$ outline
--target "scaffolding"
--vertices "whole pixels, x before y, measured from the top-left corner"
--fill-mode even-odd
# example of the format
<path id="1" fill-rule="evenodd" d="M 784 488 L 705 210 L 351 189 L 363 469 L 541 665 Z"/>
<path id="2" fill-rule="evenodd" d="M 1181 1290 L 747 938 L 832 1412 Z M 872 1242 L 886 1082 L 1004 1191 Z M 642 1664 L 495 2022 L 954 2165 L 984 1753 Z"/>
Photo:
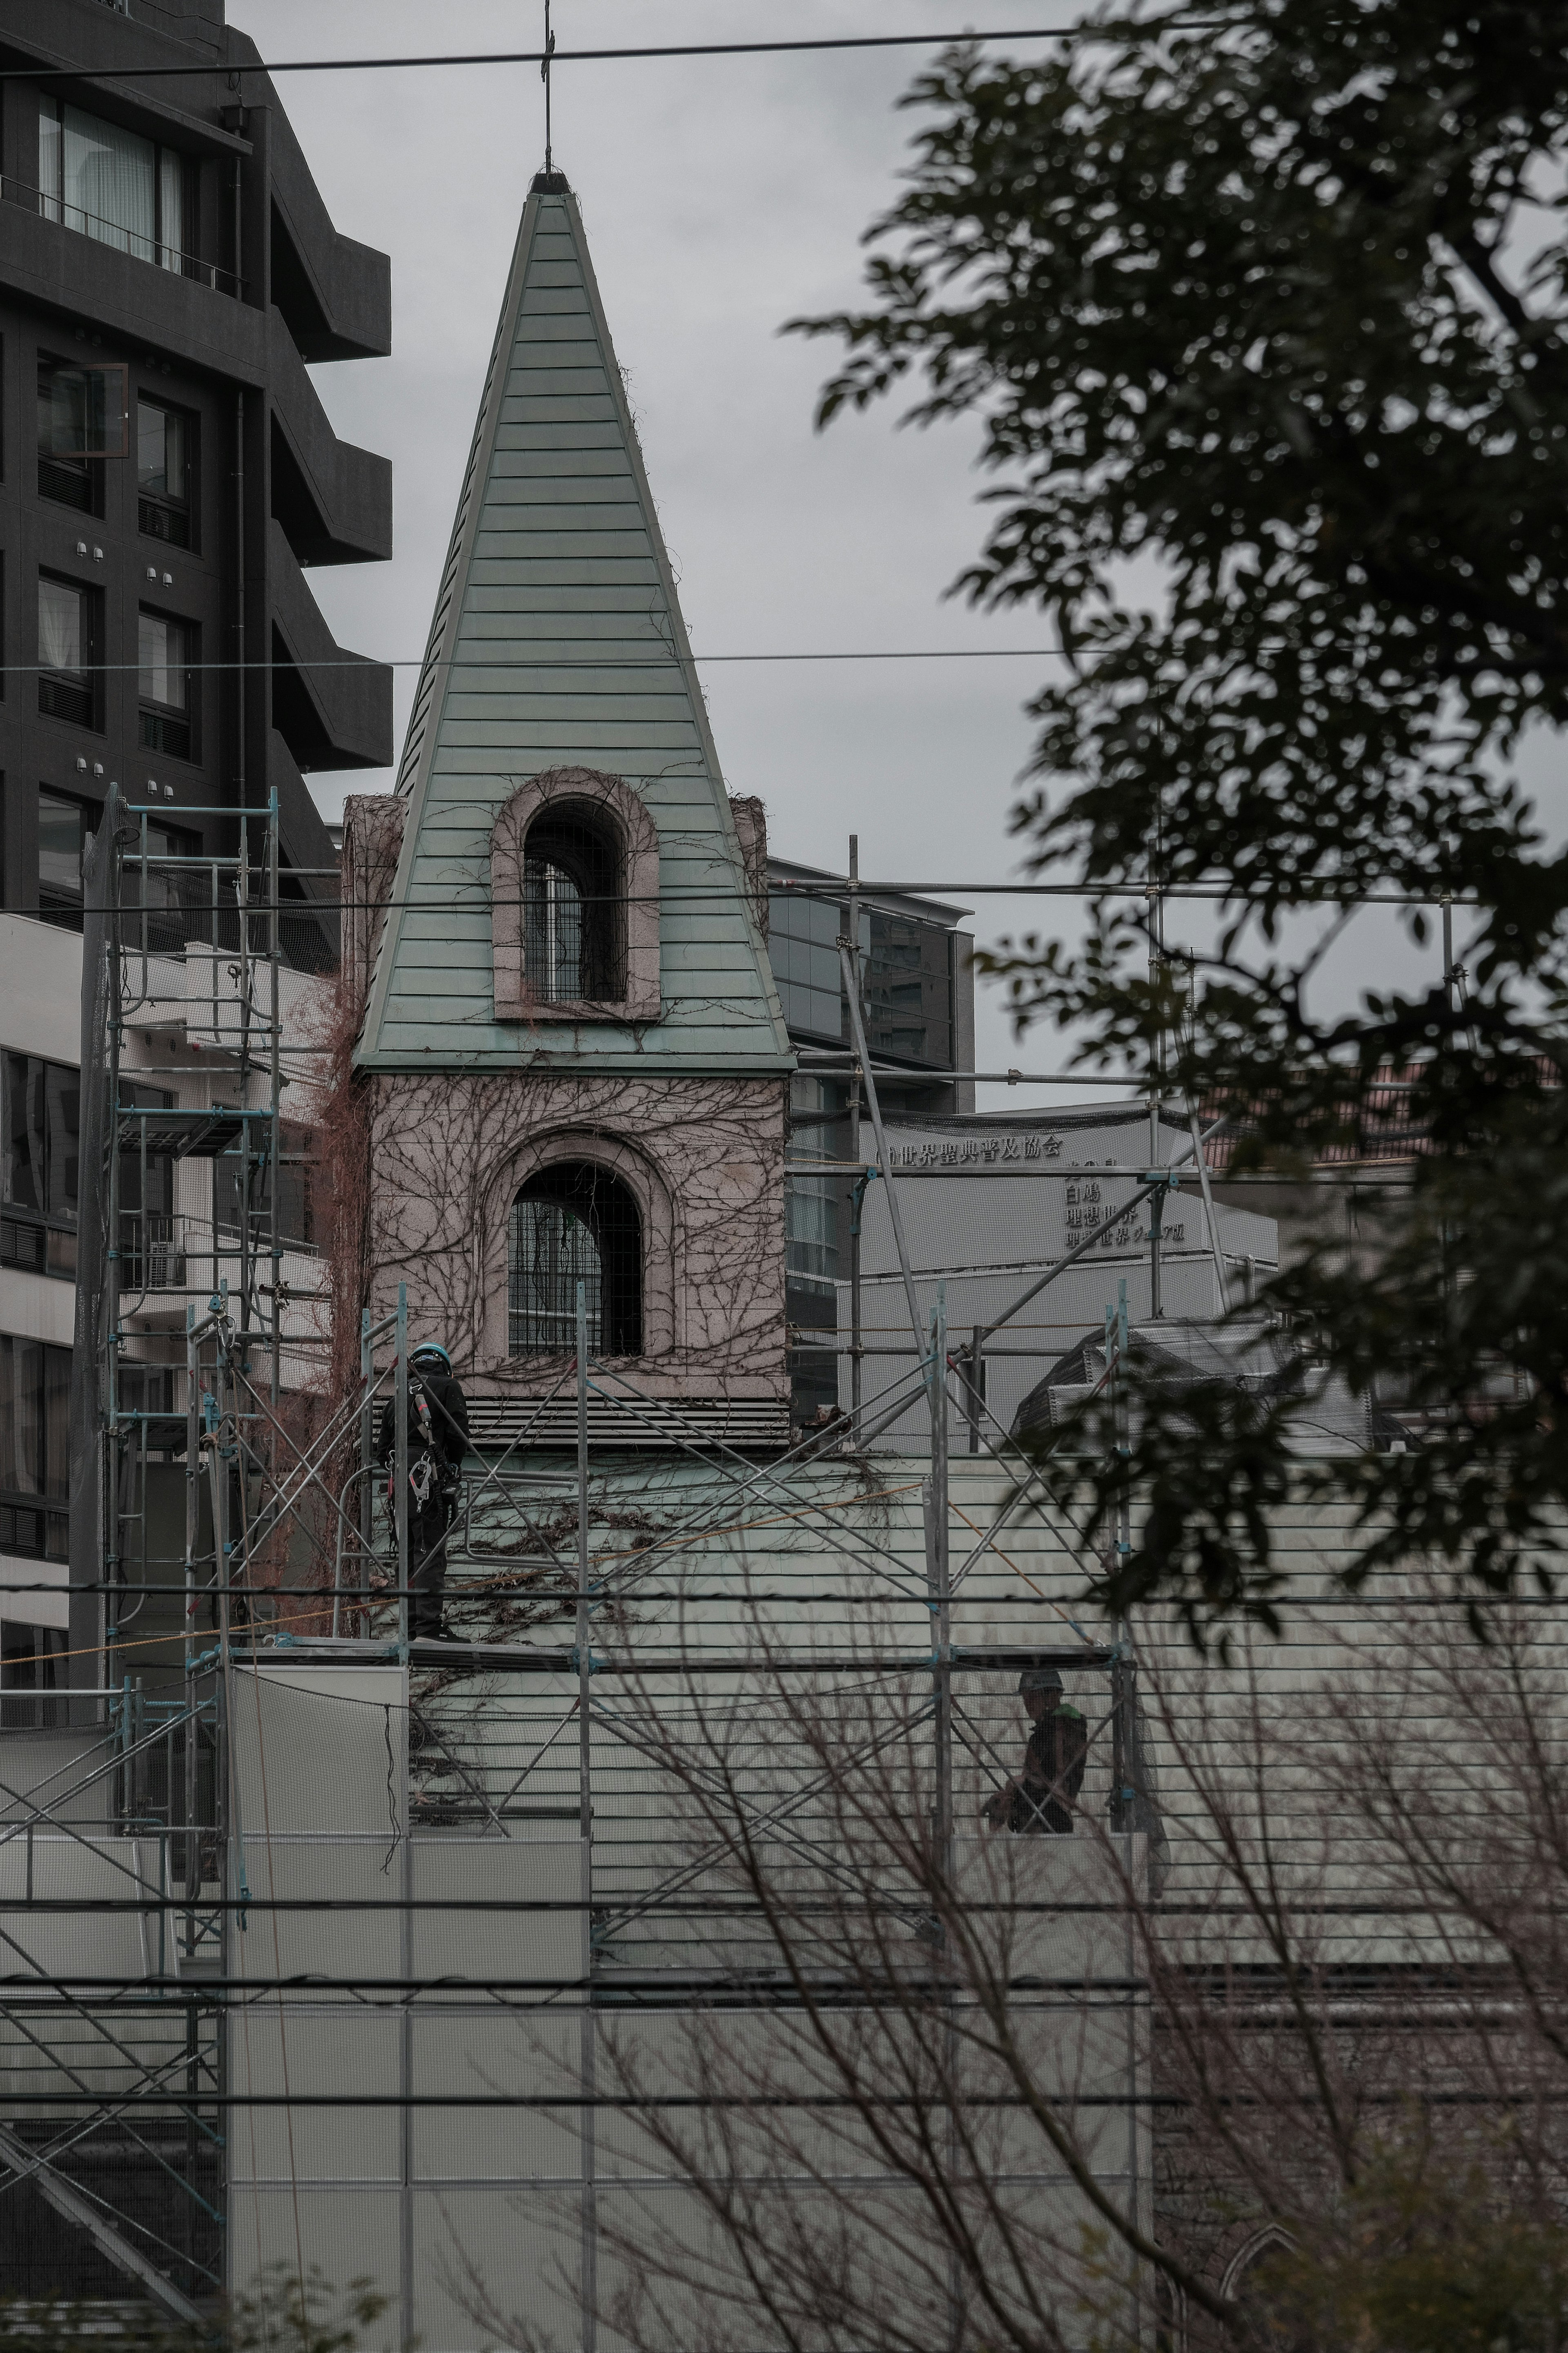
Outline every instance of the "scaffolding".
<path id="1" fill-rule="evenodd" d="M 238 813 L 234 851 L 187 875 L 148 844 L 148 809 L 127 810 L 104 891 L 112 999 L 105 1029 L 102 1554 L 82 1588 L 100 1627 L 62 1717 L 0 1735 L 0 1866 L 13 1966 L 0 1989 L 0 2216 L 11 2284 L 55 2291 L 64 2245 L 78 2290 L 112 2302 L 132 2294 L 185 2321 L 268 2263 L 384 2281 L 398 2341 L 473 2341 L 445 2277 L 458 2248 L 471 2278 L 506 2268 L 516 2216 L 565 2283 L 552 2322 L 593 2348 L 605 2286 L 600 2232 L 636 2170 L 625 2106 L 604 2089 L 616 2022 L 656 2016 L 672 2034 L 721 2016 L 763 2037 L 792 2005 L 779 1951 L 685 1802 L 727 1776 L 744 1832 L 840 1897 L 829 1776 L 801 1736 L 803 1704 L 850 1695 L 870 1730 L 847 1768 L 900 1743 L 951 1880 L 982 1869 L 977 1817 L 1016 1765 L 1018 1675 L 1048 1667 L 1064 1675 L 1089 1725 L 1081 1798 L 1130 1877 L 1159 1871 L 1163 1843 L 1126 1630 L 1086 1631 L 1064 1598 L 1103 1565 L 993 1415 L 939 1301 L 922 1327 L 889 1181 L 917 1357 L 860 1387 L 850 1423 L 770 1451 L 731 1443 L 595 1356 L 581 1283 L 574 1346 L 554 1382 L 463 1475 L 448 1543 L 448 1641 L 411 1640 L 408 1306 L 363 1319 L 358 1378 L 307 1420 L 290 1414 L 284 1368 L 313 1344 L 290 1324 L 279 1208 L 287 1070 L 275 807 Z M 1068 1841 L 1028 1841 L 1034 1909 L 1104 1913 L 1116 1947 L 1073 1963 L 1121 2022 L 1111 2093 L 1127 2124 L 1103 2179 L 1145 2218 L 1152 2183 L 1143 2008 L 1114 1890 L 1065 1905 Z M 240 1218 L 205 1289 L 188 1257 L 158 1288 L 184 1294 L 181 1356 L 156 1362 L 126 1306 L 150 1288 L 152 1169 L 224 1155 L 237 1167 Z M 180 1007 L 223 1077 L 206 1103 L 144 1100 L 152 1082 L 190 1071 L 126 1054 L 130 1034 L 165 1032 Z M 859 1096 L 890 1180 L 878 1089 L 846 948 Z M 927 1460 L 876 1455 L 878 1437 L 916 1406 L 930 1424 Z M 926 1950 L 930 1905 L 891 1892 L 910 1952 Z"/>

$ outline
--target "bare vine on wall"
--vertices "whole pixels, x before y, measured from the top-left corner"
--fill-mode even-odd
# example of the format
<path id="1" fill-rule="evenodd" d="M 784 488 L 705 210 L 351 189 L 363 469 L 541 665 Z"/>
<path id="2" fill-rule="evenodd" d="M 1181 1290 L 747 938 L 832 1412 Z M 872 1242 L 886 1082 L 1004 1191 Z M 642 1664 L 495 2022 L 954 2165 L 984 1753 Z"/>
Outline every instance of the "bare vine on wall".
<path id="1" fill-rule="evenodd" d="M 641 1360 L 649 1377 L 676 1379 L 685 1394 L 719 1394 L 738 1380 L 783 1392 L 784 1333 L 783 1197 L 784 1104 L 782 1082 L 750 1078 L 605 1078 L 522 1068 L 513 1072 L 377 1077 L 368 1140 L 374 1174 L 369 1248 L 374 1300 L 389 1301 L 402 1280 L 422 1328 L 448 1346 L 458 1371 L 510 1390 L 552 1385 L 560 1371 L 546 1359 L 507 1360 L 487 1339 L 505 1282 L 505 1221 L 510 1176 L 534 1143 L 566 1136 L 588 1157 L 631 1150 L 669 1205 L 668 1236 L 649 1219 L 644 1236 L 646 1284 L 668 1292 L 668 1336 Z"/>

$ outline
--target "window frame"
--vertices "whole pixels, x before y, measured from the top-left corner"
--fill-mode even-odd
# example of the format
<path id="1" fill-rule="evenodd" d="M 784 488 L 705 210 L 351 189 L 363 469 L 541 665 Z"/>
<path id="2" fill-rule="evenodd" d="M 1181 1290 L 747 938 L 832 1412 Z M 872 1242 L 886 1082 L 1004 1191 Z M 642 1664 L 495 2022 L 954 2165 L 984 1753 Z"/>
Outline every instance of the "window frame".
<path id="1" fill-rule="evenodd" d="M 102 628 L 101 593 L 95 586 L 42 565 L 37 571 L 38 597 L 37 607 L 38 715 L 101 734 L 101 672 L 97 653 Z M 71 591 L 78 599 L 81 618 L 79 667 L 74 671 L 44 664 L 42 616 L 43 591 L 45 585 Z M 85 697 L 87 715 L 83 718 L 51 703 L 51 691 L 56 697 L 74 693 Z"/>
<path id="2" fill-rule="evenodd" d="M 165 232 L 166 175 L 171 164 L 179 185 L 180 237 L 195 232 L 199 219 L 195 160 L 184 150 L 101 116 L 66 99 L 39 94 L 37 205 L 42 217 L 174 276 L 195 277 L 200 274 L 199 258 L 182 243 L 174 246 Z M 65 162 L 68 111 L 85 121 L 139 140 L 152 151 L 153 227 L 151 237 L 68 202 L 65 192 Z M 44 125 L 53 124 L 54 170 L 46 172 Z M 112 233 L 100 237 L 84 224 L 91 220 Z M 54 187 L 44 186 L 46 176 L 54 178 Z M 136 249 L 150 243 L 151 253 Z"/>
<path id="3" fill-rule="evenodd" d="M 133 455 L 137 469 L 137 526 L 139 534 L 163 545 L 191 553 L 198 553 L 198 457 L 200 443 L 199 413 L 138 385 L 135 395 L 136 444 Z M 185 431 L 185 492 L 183 500 L 143 491 L 141 480 L 141 413 L 143 406 L 156 409 L 166 418 L 178 418 Z M 184 532 L 150 528 L 147 518 L 152 513 L 184 526 Z"/>
<path id="4" fill-rule="evenodd" d="M 138 602 L 138 741 L 140 749 L 162 759 L 178 759 L 193 765 L 199 765 L 199 624 L 165 609 Z M 184 707 L 161 702 L 145 691 L 141 637 L 142 620 L 155 621 L 182 631 L 185 646 L 180 664 L 164 666 L 172 675 L 176 667 L 184 684 Z M 184 748 L 179 747 L 178 733 L 184 728 Z"/>
<path id="5" fill-rule="evenodd" d="M 28 1335 L 0 1332 L 0 1355 L 9 1358 L 0 1389 L 11 1407 L 12 1447 L 24 1426 L 16 1407 L 20 1394 L 14 1351 L 18 1347 L 37 1350 L 39 1383 L 35 1398 L 43 1461 L 41 1482 L 35 1490 L 5 1477 L 6 1465 L 0 1460 L 0 1550 L 19 1557 L 63 1561 L 68 1559 L 69 1437 L 68 1411 L 72 1349 Z M 39 1521 L 38 1540 L 30 1542 L 18 1533 L 17 1521 L 25 1516 Z M 58 1436 L 62 1462 L 55 1466 L 52 1432 Z M 57 1415 L 63 1427 L 56 1430 Z"/>
<path id="6" fill-rule="evenodd" d="M 86 364 L 39 346 L 36 352 L 34 434 L 38 496 L 75 512 L 101 517 L 105 504 L 103 464 L 129 455 L 129 365 L 121 363 Z M 47 446 L 40 421 L 47 380 L 58 375 L 118 379 L 119 448 L 111 447 L 106 435 L 104 448 L 73 452 L 56 448 L 51 439 Z"/>
<path id="7" fill-rule="evenodd" d="M 495 1019 L 499 1022 L 639 1025 L 658 1021 L 662 1013 L 659 938 L 659 850 L 657 828 L 646 803 L 622 778 L 580 766 L 544 771 L 522 784 L 503 806 L 492 829 L 490 846 L 492 962 Z M 601 826 L 617 850 L 616 871 L 623 912 L 619 934 L 620 996 L 612 999 L 552 998 L 540 995 L 527 968 L 526 844 L 536 819 L 546 813 Z"/>
<path id="8" fill-rule="evenodd" d="M 556 1270 L 555 1280 L 573 1283 L 572 1298 L 563 1290 L 554 1304 L 519 1302 L 520 1271 L 517 1245 L 525 1208 L 555 1213 L 553 1222 L 563 1228 L 569 1219 L 582 1229 L 595 1262 L 597 1299 L 588 1306 L 589 1345 L 595 1355 L 639 1360 L 645 1355 L 645 1222 L 637 1193 L 619 1172 L 598 1158 L 562 1157 L 530 1171 L 516 1187 L 507 1213 L 507 1357 L 511 1364 L 540 1365 L 574 1354 L 575 1346 L 574 1279 L 589 1281 L 585 1269 Z M 518 1345 L 518 1324 L 531 1320 L 561 1324 L 561 1344 Z M 626 1253 L 620 1266 L 606 1264 L 606 1238 Z M 608 1216 L 594 1217 L 595 1197 L 602 1189 Z M 533 1220 L 536 1230 L 552 1220 L 542 1217 Z"/>
<path id="9" fill-rule="evenodd" d="M 37 829 L 35 856 L 37 910 L 39 918 L 79 929 L 84 911 L 84 874 L 87 842 L 93 827 L 95 810 L 73 796 L 58 792 L 53 786 L 40 784 L 37 789 Z M 50 801 L 61 809 L 74 812 L 79 825 L 78 883 L 67 893 L 53 888 L 47 894 L 42 871 L 41 835 L 44 802 Z"/>
<path id="10" fill-rule="evenodd" d="M 63 1138 L 75 1137 L 79 1163 L 80 1077 L 77 1066 L 58 1064 L 16 1049 L 0 1048 L 0 1263 L 74 1282 L 77 1269 L 79 1218 L 77 1207 L 62 1207 L 65 1198 L 77 1199 L 62 1181 L 57 1188 L 52 1165 L 56 1141 L 47 1091 L 51 1082 L 67 1082 L 59 1090 L 62 1100 L 74 1099 L 77 1115 L 74 1129 L 63 1115 L 60 1124 Z M 39 1133 L 45 1159 L 39 1204 L 13 1199 L 11 1183 L 16 1063 L 24 1066 L 22 1083 L 27 1092 L 40 1080 L 45 1087 L 45 1115 Z"/>

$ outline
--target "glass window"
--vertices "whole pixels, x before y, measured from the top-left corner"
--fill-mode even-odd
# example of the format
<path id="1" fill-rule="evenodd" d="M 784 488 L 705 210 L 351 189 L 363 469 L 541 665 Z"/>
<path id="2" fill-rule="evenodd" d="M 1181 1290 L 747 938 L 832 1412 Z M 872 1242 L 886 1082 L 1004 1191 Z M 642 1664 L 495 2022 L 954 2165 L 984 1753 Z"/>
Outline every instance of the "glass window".
<path id="1" fill-rule="evenodd" d="M 177 152 L 165 148 L 159 153 L 159 178 L 158 258 L 160 266 L 177 274 L 182 270 L 184 247 L 184 171 L 183 159 Z"/>
<path id="2" fill-rule="evenodd" d="M 872 910 L 869 914 L 869 951 L 864 966 L 868 1042 L 874 1050 L 942 1068 L 951 1064 L 952 1029 L 951 934 L 943 926 Z"/>
<path id="3" fill-rule="evenodd" d="M 7 1619 L 0 1624 L 0 1727 L 25 1730 L 57 1728 L 66 1703 L 47 1695 L 67 1686 L 66 1630 Z"/>
<path id="4" fill-rule="evenodd" d="M 37 482 L 40 495 L 89 514 L 101 510 L 102 475 L 93 461 L 126 453 L 128 369 L 120 364 L 89 367 L 69 364 L 40 354 L 37 383 Z"/>
<path id="5" fill-rule="evenodd" d="M 46 216 L 142 259 L 153 259 L 156 224 L 156 150 L 152 141 L 68 105 L 46 98 L 40 112 L 40 190 Z"/>
<path id="6" fill-rule="evenodd" d="M 843 923 L 842 910 L 835 903 L 782 892 L 770 896 L 769 951 L 786 1025 L 793 1031 L 836 1043 L 845 1035 L 837 937 Z"/>
<path id="7" fill-rule="evenodd" d="M 38 804 L 38 870 L 40 910 L 56 907 L 80 914 L 83 893 L 82 872 L 87 833 L 86 813 L 79 804 L 41 790 Z"/>
<path id="8" fill-rule="evenodd" d="M 618 947 L 620 931 L 616 845 L 595 824 L 552 809 L 537 818 L 527 832 L 523 869 L 524 973 L 535 997 L 544 1002 L 614 1002 L 623 988 Z"/>
<path id="9" fill-rule="evenodd" d="M 41 713 L 87 727 L 95 724 L 94 686 L 89 674 L 93 660 L 94 593 L 69 582 L 41 574 L 38 587 L 38 706 Z"/>
<path id="10" fill-rule="evenodd" d="M 606 1171 L 586 1163 L 555 1165 L 526 1181 L 512 1205 L 509 1231 L 509 1352 L 512 1356 L 571 1355 L 576 1346 L 576 1285 L 584 1286 L 588 1348 L 596 1355 L 625 1356 L 641 1354 L 641 1231 L 636 1204 L 626 1187 Z"/>
<path id="11" fill-rule="evenodd" d="M 67 1512 L 69 1483 L 69 1413 L 70 1349 L 0 1334 L 0 1549 L 63 1561 L 68 1555 Z"/>
<path id="12" fill-rule="evenodd" d="M 139 687 L 142 699 L 182 712 L 187 707 L 189 632 L 184 623 L 143 609 L 139 616 Z"/>
<path id="13" fill-rule="evenodd" d="M 201 937 L 204 903 L 201 881 L 192 862 L 194 845 L 190 837 L 152 823 L 139 828 L 125 854 L 121 880 L 121 905 L 128 910 L 147 910 L 146 945 L 156 953 L 181 954 L 191 939 Z M 126 937 L 140 945 L 143 928 L 138 913 L 128 923 Z M 146 864 L 142 863 L 144 844 Z"/>
<path id="14" fill-rule="evenodd" d="M 60 217 L 58 204 L 62 173 L 62 146 L 60 115 L 58 102 L 46 99 L 42 102 L 39 120 L 39 178 L 40 207 L 46 217 L 57 220 Z"/>
<path id="15" fill-rule="evenodd" d="M 143 533 L 182 547 L 193 546 L 192 508 L 195 419 L 160 402 L 142 398 L 137 406 L 138 528 Z"/>
<path id="16" fill-rule="evenodd" d="M 143 609 L 139 616 L 140 743 L 146 750 L 184 759 L 193 758 L 189 666 L 194 653 L 194 632 L 188 624 Z"/>
<path id="17" fill-rule="evenodd" d="M 184 414 L 142 397 L 138 403 L 138 487 L 143 496 L 181 504 L 188 500 L 188 422 Z"/>
<path id="18" fill-rule="evenodd" d="M 186 208 L 184 158 L 178 150 L 160 147 L 148 138 L 67 103 L 47 98 L 41 101 L 39 120 L 39 207 L 44 216 L 126 253 L 177 272 L 183 270 Z"/>
<path id="19" fill-rule="evenodd" d="M 62 580 L 42 575 L 39 582 L 38 632 L 38 657 L 41 666 L 67 676 L 81 679 L 87 669 L 89 637 L 88 591 Z"/>
<path id="20" fill-rule="evenodd" d="M 66 1221 L 75 1221 L 78 1207 L 79 1138 L 79 1075 L 76 1070 L 17 1053 L 4 1055 L 4 1183 L 6 1206 Z"/>
<path id="21" fill-rule="evenodd" d="M 237 1246 L 240 1236 L 242 1198 L 248 1177 L 251 1205 L 251 1246 L 258 1251 L 270 1247 L 273 1169 L 270 1163 L 259 1169 L 247 1164 L 244 1155 L 236 1150 L 214 1159 L 215 1222 L 220 1234 Z M 281 1165 L 278 1194 L 279 1241 L 290 1248 L 309 1250 L 314 1247 L 311 1181 L 312 1132 L 286 1124 L 280 1130 Z"/>
<path id="22" fill-rule="evenodd" d="M 67 1500 L 69 1487 L 68 1412 L 70 1350 L 26 1338 L 0 1334 L 0 1487 L 16 1494 Z"/>
<path id="23" fill-rule="evenodd" d="M 5 1055 L 5 1187 L 7 1204 L 41 1212 L 47 1198 L 46 1136 L 42 1119 L 37 1116 L 34 1093 L 28 1078 L 42 1066 L 25 1055 Z"/>
<path id="24" fill-rule="evenodd" d="M 185 253 L 185 160 L 177 148 L 161 148 L 134 132 L 54 99 L 44 99 L 37 112 L 37 207 L 47 221 L 56 221 L 140 261 L 157 261 L 161 269 L 184 271 Z"/>
<path id="25" fill-rule="evenodd" d="M 125 388 L 128 371 L 121 364 L 86 367 L 39 358 L 37 389 L 37 431 L 39 455 L 68 462 L 125 454 Z"/>

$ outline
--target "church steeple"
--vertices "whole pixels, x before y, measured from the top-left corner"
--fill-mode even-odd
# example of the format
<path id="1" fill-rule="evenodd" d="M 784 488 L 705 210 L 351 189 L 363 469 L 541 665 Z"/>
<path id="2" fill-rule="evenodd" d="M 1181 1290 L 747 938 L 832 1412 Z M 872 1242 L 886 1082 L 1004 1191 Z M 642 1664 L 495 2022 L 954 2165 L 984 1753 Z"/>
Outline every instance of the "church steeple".
<path id="1" fill-rule="evenodd" d="M 356 1060 L 366 1070 L 542 1068 L 762 1075 L 789 1069 L 791 1053 L 668 564 L 574 198 L 560 173 L 539 174 L 524 208 L 396 786 L 405 804 L 402 851 Z M 640 802 L 657 839 L 658 959 L 618 1021 L 529 998 L 508 1018 L 502 933 L 491 931 L 492 840 L 501 813 L 534 779 L 588 773 Z"/>

